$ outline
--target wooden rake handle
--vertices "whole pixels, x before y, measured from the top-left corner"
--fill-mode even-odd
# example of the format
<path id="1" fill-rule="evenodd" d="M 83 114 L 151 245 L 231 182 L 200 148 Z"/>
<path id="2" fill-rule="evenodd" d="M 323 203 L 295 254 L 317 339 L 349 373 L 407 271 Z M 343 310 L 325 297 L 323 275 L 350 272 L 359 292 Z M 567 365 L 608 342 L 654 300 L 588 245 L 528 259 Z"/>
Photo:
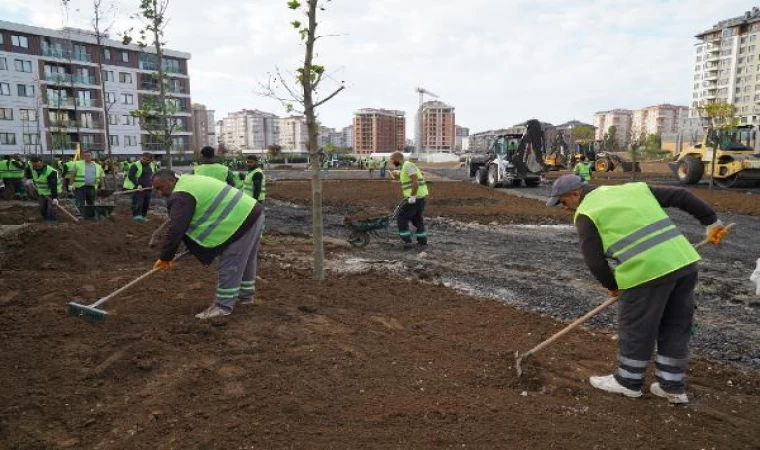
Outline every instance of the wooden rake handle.
<path id="1" fill-rule="evenodd" d="M 128 194 L 138 192 L 142 192 L 138 189 L 131 189 L 133 190 L 128 190 L 116 192 L 113 195 L 117 196 L 120 195 Z M 142 191 L 149 191 L 153 189 L 152 187 L 146 187 L 148 188 L 143 188 Z"/>

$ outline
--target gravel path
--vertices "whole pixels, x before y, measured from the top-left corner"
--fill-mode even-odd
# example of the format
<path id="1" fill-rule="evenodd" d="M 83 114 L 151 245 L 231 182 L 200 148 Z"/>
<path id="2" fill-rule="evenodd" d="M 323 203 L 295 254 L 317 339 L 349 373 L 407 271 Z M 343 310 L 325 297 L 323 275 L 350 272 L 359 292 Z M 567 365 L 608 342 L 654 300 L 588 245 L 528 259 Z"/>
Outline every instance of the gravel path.
<path id="1" fill-rule="evenodd" d="M 578 317 L 606 299 L 606 292 L 590 275 L 579 252 L 576 233 L 573 227 L 562 225 L 486 225 L 461 223 L 444 218 L 432 218 L 428 221 L 431 247 L 424 253 L 401 251 L 393 226 L 390 236 L 377 238 L 365 249 L 347 249 L 339 270 L 364 270 L 371 268 L 402 273 L 432 282 L 440 283 L 477 296 L 492 298 L 525 309 L 568 321 Z M 693 348 L 696 354 L 760 369 L 760 304 L 755 303 L 748 278 L 758 254 L 746 250 L 760 248 L 760 237 L 756 218 L 741 216 L 721 215 L 724 221 L 737 223 L 737 229 L 720 248 L 711 247 L 704 250 L 698 289 L 697 333 L 693 341 Z M 309 234 L 311 229 L 310 209 L 273 200 L 267 213 L 268 228 L 283 232 Z M 325 233 L 329 238 L 346 239 L 349 231 L 342 225 L 344 211 L 327 208 L 325 216 Z M 692 242 L 702 240 L 703 228 L 689 216 L 678 211 L 670 211 L 673 218 Z M 613 308 L 592 319 L 590 326 L 605 327 L 613 325 L 616 312 Z M 545 193 L 547 188 L 531 189 L 530 195 Z"/>

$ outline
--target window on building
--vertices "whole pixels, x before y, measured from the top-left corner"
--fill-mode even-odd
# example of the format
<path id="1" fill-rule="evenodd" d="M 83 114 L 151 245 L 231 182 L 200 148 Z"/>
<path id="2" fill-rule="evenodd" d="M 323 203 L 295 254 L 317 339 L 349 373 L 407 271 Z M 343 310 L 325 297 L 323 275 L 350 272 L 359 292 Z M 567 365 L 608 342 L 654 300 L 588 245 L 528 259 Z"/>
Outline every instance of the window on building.
<path id="1" fill-rule="evenodd" d="M 76 55 L 86 55 L 88 54 L 86 46 L 81 44 L 74 44 L 73 47 L 73 53 Z"/>
<path id="2" fill-rule="evenodd" d="M 697 54 L 701 54 L 703 51 L 703 46 L 699 46 L 696 48 L 696 52 Z"/>
<path id="3" fill-rule="evenodd" d="M 124 136 L 125 142 L 125 146 L 131 147 L 133 146 L 137 146 L 137 136 Z"/>
<path id="4" fill-rule="evenodd" d="M 701 65 L 696 65 L 695 68 L 695 72 L 699 72 L 701 69 Z"/>
<path id="5" fill-rule="evenodd" d="M 33 109 L 20 109 L 20 117 L 21 121 L 37 121 L 37 111 Z"/>
<path id="6" fill-rule="evenodd" d="M 122 116 L 123 121 L 123 125 L 136 125 L 136 118 L 132 116 L 127 114 Z"/>
<path id="7" fill-rule="evenodd" d="M 748 64 L 749 62 L 753 62 L 755 58 L 755 55 L 749 55 L 748 54 L 747 59 Z M 749 67 L 748 69 L 750 69 Z"/>
<path id="8" fill-rule="evenodd" d="M 114 80 L 114 73 L 113 71 L 103 70 L 102 73 L 103 80 L 106 81 L 113 82 Z"/>
<path id="9" fill-rule="evenodd" d="M 739 57 L 737 61 L 738 64 L 743 64 L 745 60 L 745 58 L 743 57 Z"/>
<path id="10" fill-rule="evenodd" d="M 127 105 L 132 105 L 134 102 L 133 94 L 121 94 L 121 103 Z"/>
<path id="11" fill-rule="evenodd" d="M 2 57 L 0 57 L 0 70 L 7 70 L 7 62 L 6 58 Z"/>
<path id="12" fill-rule="evenodd" d="M 35 93 L 34 86 L 30 85 L 18 84 L 17 86 L 18 96 L 23 97 L 34 97 Z"/>
<path id="13" fill-rule="evenodd" d="M 13 35 L 12 34 L 11 39 L 12 46 L 16 47 L 25 48 L 29 48 L 29 40 L 27 36 L 17 35 Z"/>
<path id="14" fill-rule="evenodd" d="M 740 55 L 745 53 L 746 51 L 746 47 L 740 47 L 739 52 L 738 52 Z"/>
<path id="15" fill-rule="evenodd" d="M 120 72 L 119 75 L 119 82 L 122 83 L 132 84 L 132 74 L 128 73 Z"/>
<path id="16" fill-rule="evenodd" d="M 25 60 L 16 59 L 14 62 L 15 70 L 19 72 L 25 72 L 30 73 L 32 72 L 32 68 L 31 61 Z"/>
<path id="17" fill-rule="evenodd" d="M 0 145 L 15 145 L 16 143 L 16 138 L 15 133 L 0 133 Z"/>
<path id="18" fill-rule="evenodd" d="M 11 108 L 0 108 L 0 120 L 12 120 L 13 118 L 13 109 Z"/>
<path id="19" fill-rule="evenodd" d="M 121 61 L 125 63 L 128 63 L 129 61 L 129 52 L 125 51 L 122 51 L 121 54 Z"/>
<path id="20" fill-rule="evenodd" d="M 739 67 L 736 69 L 736 73 L 738 74 L 742 73 L 743 68 Z"/>
<path id="21" fill-rule="evenodd" d="M 116 94 L 113 92 L 106 92 L 106 96 L 105 96 L 107 105 L 108 104 L 112 104 L 116 103 Z"/>
<path id="22" fill-rule="evenodd" d="M 34 134 L 30 133 L 24 133 L 22 137 L 23 139 L 23 144 L 26 145 L 39 145 L 39 135 L 35 133 Z"/>
<path id="23" fill-rule="evenodd" d="M 110 49 L 106 48 L 104 48 L 103 51 L 103 59 L 106 60 L 110 60 L 111 58 L 111 53 Z"/>
<path id="24" fill-rule="evenodd" d="M 757 37 L 757 35 L 750 35 L 749 40 L 749 42 L 755 42 Z"/>
<path id="25" fill-rule="evenodd" d="M 702 61 L 702 57 L 701 56 L 697 56 L 696 58 L 696 62 L 700 62 Z"/>
<path id="26" fill-rule="evenodd" d="M 112 125 L 118 125 L 119 123 L 119 116 L 115 114 L 109 114 L 108 116 L 109 124 Z"/>
<path id="27" fill-rule="evenodd" d="M 4 44 L 4 36 L 1 32 L 0 35 L 0 45 Z"/>
<path id="28" fill-rule="evenodd" d="M 110 146 L 119 146 L 119 136 L 117 135 L 109 135 L 109 142 Z"/>
<path id="29" fill-rule="evenodd" d="M 10 87 L 9 83 L 4 83 L 0 82 L 0 95 L 8 96 L 12 95 L 10 93 Z"/>

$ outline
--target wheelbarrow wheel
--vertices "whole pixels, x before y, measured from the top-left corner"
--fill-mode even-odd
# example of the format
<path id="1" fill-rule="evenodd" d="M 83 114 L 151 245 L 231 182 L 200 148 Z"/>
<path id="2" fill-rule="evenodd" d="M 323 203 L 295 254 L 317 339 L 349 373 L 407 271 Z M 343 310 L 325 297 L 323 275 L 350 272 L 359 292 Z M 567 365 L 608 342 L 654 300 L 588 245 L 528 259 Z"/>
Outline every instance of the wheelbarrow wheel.
<path id="1" fill-rule="evenodd" d="M 353 231 L 349 237 L 348 242 L 353 246 L 359 248 L 365 247 L 370 241 L 370 237 L 368 233 L 361 231 Z"/>

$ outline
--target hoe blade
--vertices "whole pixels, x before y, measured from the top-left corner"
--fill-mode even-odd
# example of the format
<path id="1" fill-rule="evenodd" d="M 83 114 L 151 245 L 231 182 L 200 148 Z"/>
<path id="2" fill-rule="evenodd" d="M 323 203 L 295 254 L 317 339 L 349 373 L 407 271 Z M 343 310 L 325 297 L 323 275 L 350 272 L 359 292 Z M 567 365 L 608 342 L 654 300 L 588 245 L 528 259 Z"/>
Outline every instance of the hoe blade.
<path id="1" fill-rule="evenodd" d="M 90 322 L 103 322 L 107 319 L 108 312 L 86 305 L 79 304 L 74 302 L 67 303 L 67 311 L 68 315 L 73 316 L 81 317 Z"/>

